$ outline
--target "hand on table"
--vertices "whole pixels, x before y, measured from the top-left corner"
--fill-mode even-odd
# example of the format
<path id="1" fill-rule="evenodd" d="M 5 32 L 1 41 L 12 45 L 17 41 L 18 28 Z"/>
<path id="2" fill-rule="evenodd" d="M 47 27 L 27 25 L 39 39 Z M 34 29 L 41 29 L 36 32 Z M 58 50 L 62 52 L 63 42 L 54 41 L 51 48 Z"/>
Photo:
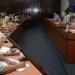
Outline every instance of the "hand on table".
<path id="1" fill-rule="evenodd" d="M 17 69 L 20 68 L 24 68 L 25 66 L 25 62 L 24 61 L 17 64 Z"/>
<path id="2" fill-rule="evenodd" d="M 13 61 L 9 60 L 6 61 L 8 65 L 16 65 L 17 63 Z"/>

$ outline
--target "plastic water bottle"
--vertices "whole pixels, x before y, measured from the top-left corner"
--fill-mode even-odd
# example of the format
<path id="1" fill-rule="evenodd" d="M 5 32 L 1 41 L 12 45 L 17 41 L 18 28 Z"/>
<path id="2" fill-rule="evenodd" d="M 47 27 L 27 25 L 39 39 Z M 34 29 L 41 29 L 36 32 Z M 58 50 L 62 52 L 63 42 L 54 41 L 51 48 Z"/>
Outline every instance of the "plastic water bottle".
<path id="1" fill-rule="evenodd" d="M 66 32 L 68 32 L 69 26 L 67 23 L 66 28 Z"/>

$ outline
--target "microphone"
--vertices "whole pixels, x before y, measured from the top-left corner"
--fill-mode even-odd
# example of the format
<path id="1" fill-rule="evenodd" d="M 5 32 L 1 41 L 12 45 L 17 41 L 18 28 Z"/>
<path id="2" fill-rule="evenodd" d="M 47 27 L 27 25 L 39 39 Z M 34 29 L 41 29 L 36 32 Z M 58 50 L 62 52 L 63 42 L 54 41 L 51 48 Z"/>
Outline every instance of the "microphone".
<path id="1" fill-rule="evenodd" d="M 17 60 L 21 62 L 23 61 L 27 61 L 29 60 L 25 57 L 22 57 Z"/>

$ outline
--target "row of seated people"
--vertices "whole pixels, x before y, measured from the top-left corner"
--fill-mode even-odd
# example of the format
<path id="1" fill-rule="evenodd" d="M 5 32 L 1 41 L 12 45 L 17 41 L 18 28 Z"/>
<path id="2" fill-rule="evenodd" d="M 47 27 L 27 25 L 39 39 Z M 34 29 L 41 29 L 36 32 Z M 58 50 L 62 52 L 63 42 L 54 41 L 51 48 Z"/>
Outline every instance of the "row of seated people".
<path id="1" fill-rule="evenodd" d="M 13 54 L 15 53 L 7 52 L 6 53 L 0 52 L 0 74 L 6 74 L 14 71 L 19 68 L 24 68 L 25 66 L 25 62 L 24 61 L 17 63 L 13 61 L 12 61 L 5 57 L 8 55 L 8 56 Z M 0 30 L 0 50 L 3 45 L 6 38 Z M 2 62 L 6 62 L 8 64 L 6 65 L 2 64 Z M 26 60 L 25 57 L 24 59 Z M 8 65 L 8 66 L 7 67 L 7 65 Z"/>
<path id="2" fill-rule="evenodd" d="M 15 30 L 17 26 L 19 26 L 21 22 L 25 19 L 30 18 L 30 16 L 26 16 L 26 17 L 22 14 L 16 14 L 14 13 L 10 14 L 4 13 L 0 13 L 0 30 L 2 30 L 2 32 L 8 34 L 9 32 L 9 34 L 14 30 Z"/>
<path id="3" fill-rule="evenodd" d="M 55 11 L 54 13 L 54 18 L 52 18 L 56 21 L 61 21 L 65 24 L 69 24 L 73 26 L 75 26 L 75 16 L 71 16 L 69 13 L 65 12 L 62 13 L 61 18 Z"/>
<path id="4" fill-rule="evenodd" d="M 64 29 L 65 32 L 68 32 L 75 33 L 75 16 L 71 16 L 70 14 L 65 12 L 66 13 L 63 13 L 61 17 L 55 12 L 54 11 L 54 15 L 53 19 L 49 19 L 53 21 L 54 24 L 55 22 L 55 25 L 61 27 L 63 29 Z"/>

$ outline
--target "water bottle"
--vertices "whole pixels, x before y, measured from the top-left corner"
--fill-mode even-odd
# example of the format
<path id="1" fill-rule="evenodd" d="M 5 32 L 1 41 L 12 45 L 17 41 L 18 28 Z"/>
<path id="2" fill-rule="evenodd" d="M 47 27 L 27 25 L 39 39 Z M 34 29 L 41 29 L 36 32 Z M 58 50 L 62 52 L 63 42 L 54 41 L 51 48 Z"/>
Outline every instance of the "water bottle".
<path id="1" fill-rule="evenodd" d="M 67 23 L 66 28 L 66 32 L 68 32 L 69 26 Z"/>

